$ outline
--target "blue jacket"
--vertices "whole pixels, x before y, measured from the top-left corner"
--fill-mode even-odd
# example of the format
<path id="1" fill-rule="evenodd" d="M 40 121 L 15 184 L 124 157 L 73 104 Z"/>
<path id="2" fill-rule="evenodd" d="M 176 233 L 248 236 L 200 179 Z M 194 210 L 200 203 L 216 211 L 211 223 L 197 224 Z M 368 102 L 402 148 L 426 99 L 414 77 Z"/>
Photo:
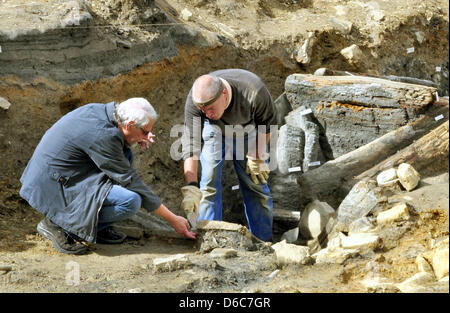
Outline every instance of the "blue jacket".
<path id="1" fill-rule="evenodd" d="M 128 148 L 114 118 L 114 102 L 105 104 L 94 103 L 85 105 L 65 115 L 50 128 L 44 135 L 35 150 L 20 180 L 22 184 L 20 194 L 29 204 L 65 230 L 76 235 L 89 242 L 95 242 L 99 212 L 106 197 L 114 184 L 118 184 L 141 195 L 143 207 L 150 212 L 155 210 L 161 205 L 161 201 L 143 182 L 124 154 Z"/>

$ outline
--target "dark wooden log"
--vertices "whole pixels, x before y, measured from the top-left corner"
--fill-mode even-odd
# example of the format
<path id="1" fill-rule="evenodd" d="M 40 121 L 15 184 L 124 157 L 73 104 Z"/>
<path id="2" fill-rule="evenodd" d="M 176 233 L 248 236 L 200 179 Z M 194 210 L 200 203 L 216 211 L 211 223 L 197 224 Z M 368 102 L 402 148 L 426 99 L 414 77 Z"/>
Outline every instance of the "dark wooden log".
<path id="1" fill-rule="evenodd" d="M 298 178 L 298 183 L 300 187 L 301 197 L 301 206 L 305 205 L 312 200 L 317 199 L 321 201 L 325 201 L 334 207 L 338 207 L 340 203 L 350 190 L 354 177 L 371 168 L 410 144 L 430 131 L 448 120 L 448 100 L 443 100 L 431 107 L 427 114 L 408 124 L 388 133 L 373 141 L 355 150 L 345 154 L 333 160 L 329 161 L 318 168 L 305 173 Z M 443 118 L 436 120 L 435 117 L 442 115 Z"/>
<path id="2" fill-rule="evenodd" d="M 352 181 L 355 183 L 361 179 L 375 178 L 381 171 L 396 167 L 402 163 L 407 163 L 413 166 L 419 173 L 431 165 L 435 166 L 438 165 L 448 168 L 449 144 L 449 120 L 434 129 L 410 145 L 368 170 L 355 177 Z M 440 162 L 447 160 L 444 165 Z"/>

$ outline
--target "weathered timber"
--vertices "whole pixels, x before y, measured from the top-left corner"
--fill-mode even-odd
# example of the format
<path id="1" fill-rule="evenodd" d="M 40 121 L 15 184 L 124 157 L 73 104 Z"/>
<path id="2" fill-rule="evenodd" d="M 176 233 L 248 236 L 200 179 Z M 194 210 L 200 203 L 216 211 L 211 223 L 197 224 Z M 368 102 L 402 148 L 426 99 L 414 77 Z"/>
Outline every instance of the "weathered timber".
<path id="1" fill-rule="evenodd" d="M 436 88 L 406 83 L 397 82 L 389 80 L 377 78 L 361 76 L 321 76 L 297 74 L 293 74 L 286 79 L 285 86 L 286 96 L 294 109 L 302 105 L 316 106 L 321 101 L 326 100 L 372 108 L 398 108 L 411 109 L 414 111 L 419 111 L 434 102 L 436 98 Z"/>
<path id="2" fill-rule="evenodd" d="M 297 179 L 301 193 L 301 206 L 315 199 L 328 202 L 332 207 L 337 207 L 342 200 L 349 191 L 352 186 L 349 182 L 356 176 L 373 167 L 398 151 L 406 147 L 433 129 L 445 122 L 448 118 L 448 101 L 441 101 L 430 109 L 427 114 L 408 124 L 388 133 L 373 141 L 355 150 L 341 156 L 324 164 L 319 168 L 306 172 Z M 435 116 L 443 115 L 443 118 L 436 120 Z"/>
<path id="3" fill-rule="evenodd" d="M 413 166 L 419 172 L 432 163 L 441 161 L 449 155 L 449 120 L 434 129 L 407 147 L 401 150 L 375 166 L 357 176 L 352 180 L 355 182 L 363 179 L 374 178 L 380 172 L 387 169 L 396 167 L 402 163 L 407 163 Z"/>
<path id="4" fill-rule="evenodd" d="M 334 70 L 326 68 L 318 68 L 314 73 L 314 75 L 319 76 L 360 76 L 375 77 L 389 80 L 394 81 L 406 83 L 427 86 L 436 88 L 439 86 L 435 82 L 428 80 L 420 79 L 412 77 L 398 76 L 393 75 L 383 76 L 376 76 L 365 73 L 364 74 L 345 71 Z"/>

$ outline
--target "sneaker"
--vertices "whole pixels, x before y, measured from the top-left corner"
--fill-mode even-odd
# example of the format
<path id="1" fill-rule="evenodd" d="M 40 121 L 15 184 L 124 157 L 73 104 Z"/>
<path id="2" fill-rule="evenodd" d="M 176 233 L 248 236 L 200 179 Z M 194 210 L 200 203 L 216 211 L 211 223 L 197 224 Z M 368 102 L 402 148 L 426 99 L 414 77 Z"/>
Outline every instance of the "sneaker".
<path id="1" fill-rule="evenodd" d="M 75 241 L 73 237 L 67 232 L 63 229 L 49 220 L 48 218 L 45 218 L 38 224 L 37 229 L 38 233 L 44 237 L 51 240 L 56 250 L 63 253 L 70 254 L 82 254 L 87 251 L 87 247 L 84 245 Z"/>
<path id="2" fill-rule="evenodd" d="M 119 244 L 123 243 L 127 235 L 121 232 L 118 232 L 114 230 L 112 226 L 109 226 L 104 229 L 98 232 L 96 242 L 102 244 Z"/>

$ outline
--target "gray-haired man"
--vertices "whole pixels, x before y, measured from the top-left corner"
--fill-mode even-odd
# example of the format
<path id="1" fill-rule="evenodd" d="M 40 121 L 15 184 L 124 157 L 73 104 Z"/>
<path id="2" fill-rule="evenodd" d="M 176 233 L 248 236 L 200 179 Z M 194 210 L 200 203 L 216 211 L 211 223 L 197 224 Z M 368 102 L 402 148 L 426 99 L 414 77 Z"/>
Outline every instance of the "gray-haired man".
<path id="1" fill-rule="evenodd" d="M 105 104 L 95 103 L 85 105 L 65 115 L 46 132 L 34 152 L 21 178 L 22 186 L 19 194 L 33 207 L 46 216 L 38 225 L 37 229 L 40 234 L 51 240 L 58 251 L 71 254 L 80 254 L 86 252 L 86 246 L 76 241 L 82 241 L 113 244 L 123 242 L 126 236 L 113 230 L 110 224 L 131 217 L 142 207 L 163 217 L 179 233 L 189 238 L 195 238 L 195 234 L 189 231 L 188 221 L 184 217 L 173 214 L 150 189 L 146 186 L 132 166 L 133 156 L 129 147 L 138 144 L 148 148 L 149 142 L 153 142 L 152 127 L 158 116 L 148 101 L 142 98 L 132 98 L 117 105 L 113 102 Z"/>

